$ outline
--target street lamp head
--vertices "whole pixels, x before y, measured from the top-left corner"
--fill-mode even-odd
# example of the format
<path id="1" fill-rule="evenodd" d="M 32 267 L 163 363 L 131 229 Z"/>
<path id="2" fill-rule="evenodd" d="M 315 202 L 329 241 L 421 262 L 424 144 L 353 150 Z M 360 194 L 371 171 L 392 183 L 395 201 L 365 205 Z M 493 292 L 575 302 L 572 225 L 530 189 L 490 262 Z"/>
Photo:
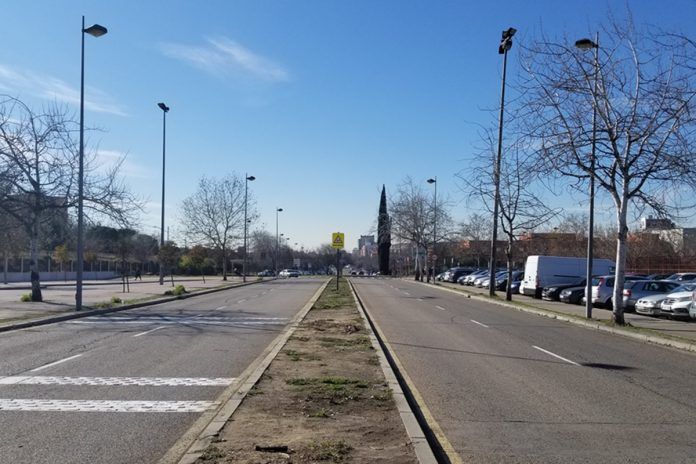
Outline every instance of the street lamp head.
<path id="1" fill-rule="evenodd" d="M 585 38 L 578 40 L 575 42 L 575 46 L 579 49 L 584 50 L 589 50 L 591 49 L 598 48 L 598 46 L 595 42 L 590 39 L 586 38 Z"/>
<path id="2" fill-rule="evenodd" d="M 250 181 L 254 181 L 256 178 L 253 176 L 249 176 L 245 178 L 247 179 L 245 180 Z"/>
<path id="3" fill-rule="evenodd" d="M 429 178 L 427 181 L 427 183 L 432 184 L 437 182 L 437 180 L 432 178 Z"/>
<path id="4" fill-rule="evenodd" d="M 277 208 L 276 212 L 277 211 L 278 212 L 282 212 L 283 210 L 283 208 Z"/>
<path id="5" fill-rule="evenodd" d="M 159 104 L 158 102 L 158 107 L 166 113 L 171 109 L 164 103 L 160 102 Z"/>
<path id="6" fill-rule="evenodd" d="M 511 49 L 512 45 L 512 38 L 518 30 L 512 27 L 502 32 L 502 36 L 498 52 L 500 54 L 504 54 Z"/>
<path id="7" fill-rule="evenodd" d="M 98 24 L 95 24 L 87 28 L 83 29 L 83 33 L 86 33 L 93 36 L 94 37 L 99 37 L 104 35 L 108 32 L 106 28 Z"/>

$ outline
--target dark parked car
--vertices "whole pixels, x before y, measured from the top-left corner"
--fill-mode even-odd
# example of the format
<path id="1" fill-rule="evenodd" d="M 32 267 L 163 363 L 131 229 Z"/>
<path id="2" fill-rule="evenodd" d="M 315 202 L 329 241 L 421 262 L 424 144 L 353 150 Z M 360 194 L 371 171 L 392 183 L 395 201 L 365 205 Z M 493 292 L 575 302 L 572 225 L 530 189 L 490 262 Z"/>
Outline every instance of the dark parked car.
<path id="1" fill-rule="evenodd" d="M 559 296 L 559 301 L 569 304 L 581 304 L 585 293 L 585 286 L 581 286 L 577 287 L 572 287 L 566 288 L 560 291 Z"/>
<path id="2" fill-rule="evenodd" d="M 447 281 L 454 283 L 462 276 L 470 273 L 473 271 L 469 268 L 465 268 L 457 267 L 458 268 L 453 268 L 449 270 L 449 274 L 447 276 Z"/>
<path id="3" fill-rule="evenodd" d="M 557 284 L 542 288 L 542 299 L 550 301 L 558 301 L 560 298 L 560 293 L 564 290 L 568 288 L 577 287 L 583 287 L 587 281 L 584 278 L 582 281 L 571 283 Z"/>

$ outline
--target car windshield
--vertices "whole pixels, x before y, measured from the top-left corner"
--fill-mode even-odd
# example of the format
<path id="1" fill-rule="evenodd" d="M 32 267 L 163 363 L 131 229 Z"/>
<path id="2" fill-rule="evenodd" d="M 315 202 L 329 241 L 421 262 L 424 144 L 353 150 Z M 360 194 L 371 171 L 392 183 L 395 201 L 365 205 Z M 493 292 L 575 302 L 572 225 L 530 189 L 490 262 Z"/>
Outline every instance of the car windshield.
<path id="1" fill-rule="evenodd" d="M 692 283 L 694 284 L 684 284 L 676 287 L 669 291 L 672 293 L 692 291 L 696 288 L 696 283 Z"/>

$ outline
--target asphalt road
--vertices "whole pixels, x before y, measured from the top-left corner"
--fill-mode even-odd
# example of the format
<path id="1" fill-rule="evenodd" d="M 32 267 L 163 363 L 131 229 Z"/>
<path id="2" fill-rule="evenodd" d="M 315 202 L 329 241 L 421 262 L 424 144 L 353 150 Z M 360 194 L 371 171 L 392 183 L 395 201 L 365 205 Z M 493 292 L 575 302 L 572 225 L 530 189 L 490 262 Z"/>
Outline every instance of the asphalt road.
<path id="1" fill-rule="evenodd" d="M 696 463 L 696 355 L 655 346 L 482 302 L 441 290 L 397 279 L 353 279 L 361 298 L 378 324 L 452 446 L 465 463 Z"/>
<path id="2" fill-rule="evenodd" d="M 0 334 L 0 463 L 155 463 L 204 411 L 216 408 L 215 399 L 235 378 L 245 370 L 307 302 L 324 281 L 304 278 L 262 283 L 160 305 Z"/>

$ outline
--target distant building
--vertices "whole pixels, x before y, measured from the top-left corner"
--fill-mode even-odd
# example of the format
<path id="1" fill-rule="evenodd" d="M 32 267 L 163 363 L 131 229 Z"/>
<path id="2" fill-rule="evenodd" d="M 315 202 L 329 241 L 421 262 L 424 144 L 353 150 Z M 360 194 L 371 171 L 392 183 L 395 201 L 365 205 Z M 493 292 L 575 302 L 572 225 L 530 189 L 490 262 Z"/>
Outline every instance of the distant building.
<path id="1" fill-rule="evenodd" d="M 641 229 L 643 232 L 655 234 L 659 236 L 661 240 L 669 243 L 673 248 L 675 252 L 682 254 L 693 255 L 696 250 L 696 228 L 678 228 L 670 219 L 655 219 L 650 216 L 647 218 L 641 218 Z"/>
<path id="2" fill-rule="evenodd" d="M 375 239 L 373 235 L 361 235 L 358 241 L 358 250 L 360 250 L 366 245 L 374 245 L 375 243 Z"/>
<path id="3" fill-rule="evenodd" d="M 642 231 L 659 230 L 666 230 L 675 228 L 675 224 L 671 220 L 662 218 L 654 218 L 650 216 L 646 218 L 645 217 L 641 218 L 641 225 L 640 227 Z"/>

